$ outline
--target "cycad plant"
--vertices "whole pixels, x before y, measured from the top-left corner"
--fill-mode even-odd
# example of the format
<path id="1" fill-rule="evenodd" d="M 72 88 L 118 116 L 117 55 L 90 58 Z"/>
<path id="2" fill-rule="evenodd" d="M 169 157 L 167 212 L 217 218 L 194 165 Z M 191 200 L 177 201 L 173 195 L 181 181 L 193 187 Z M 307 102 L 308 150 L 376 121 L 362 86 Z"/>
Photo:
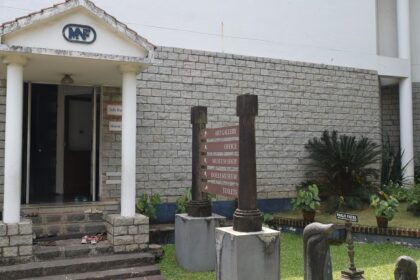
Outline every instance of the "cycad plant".
<path id="1" fill-rule="evenodd" d="M 338 136 L 337 131 L 333 131 L 330 135 L 329 131 L 324 131 L 322 137 L 309 140 L 305 147 L 310 153 L 309 157 L 312 159 L 312 164 L 317 170 L 319 175 L 325 179 L 328 185 L 339 195 L 347 196 L 351 193 L 354 186 L 364 186 L 368 181 L 369 177 L 378 177 L 378 170 L 371 166 L 378 162 L 380 153 L 379 145 L 364 137 L 357 139 L 353 136 L 343 135 Z"/>

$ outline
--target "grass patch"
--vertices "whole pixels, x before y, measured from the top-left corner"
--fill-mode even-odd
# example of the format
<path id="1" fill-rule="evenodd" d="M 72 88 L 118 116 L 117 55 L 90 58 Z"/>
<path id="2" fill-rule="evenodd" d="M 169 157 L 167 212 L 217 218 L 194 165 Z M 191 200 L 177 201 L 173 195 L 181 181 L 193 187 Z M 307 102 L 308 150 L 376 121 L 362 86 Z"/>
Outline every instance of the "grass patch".
<path id="1" fill-rule="evenodd" d="M 418 228 L 420 228 L 420 217 L 416 217 L 410 212 L 406 211 L 407 207 L 407 203 L 401 203 L 398 207 L 398 211 L 395 216 L 393 220 L 388 223 L 388 227 Z M 376 222 L 376 218 L 371 208 L 367 208 L 363 210 L 357 210 L 345 211 L 347 212 L 358 215 L 359 220 L 358 224 L 362 225 L 373 226 L 377 226 Z M 315 218 L 315 221 L 323 223 L 344 223 L 335 219 L 335 214 L 329 214 L 325 212 L 321 211 L 317 211 Z M 297 211 L 284 212 L 274 215 L 278 217 L 298 219 L 302 219 L 302 214 L 300 210 L 295 210 Z"/>
<path id="2" fill-rule="evenodd" d="M 390 244 L 361 244 L 357 243 L 355 246 L 356 257 L 355 258 L 356 266 L 365 270 L 365 280 L 393 280 L 393 273 L 395 260 L 402 255 L 407 255 L 413 257 L 418 264 L 420 261 L 420 249 L 409 248 Z M 303 280 L 303 244 L 302 237 L 298 235 L 283 233 L 281 237 L 281 280 Z M 194 280 L 215 280 L 215 272 L 197 273 L 193 273 L 187 272 L 178 266 L 175 259 L 175 245 L 164 245 L 165 255 L 160 264 L 163 276 L 169 280 L 179 280 L 183 279 Z M 340 271 L 348 266 L 348 260 L 346 248 L 343 244 L 342 246 L 331 246 L 331 254 L 334 272 L 333 279 L 339 279 Z"/>

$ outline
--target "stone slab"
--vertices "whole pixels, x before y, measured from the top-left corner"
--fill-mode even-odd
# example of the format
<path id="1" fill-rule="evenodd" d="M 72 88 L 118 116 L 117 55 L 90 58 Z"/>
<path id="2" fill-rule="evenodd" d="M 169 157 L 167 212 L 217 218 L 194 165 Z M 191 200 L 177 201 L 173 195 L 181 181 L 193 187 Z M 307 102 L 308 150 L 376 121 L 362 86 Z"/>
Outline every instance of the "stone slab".
<path id="1" fill-rule="evenodd" d="M 215 234 L 215 230 L 226 218 L 222 216 L 215 214 L 209 217 L 192 217 L 185 214 L 177 214 L 175 217 L 175 236 L 176 258 L 179 264 L 186 270 L 195 272 L 202 271 L 214 271 L 216 263 Z"/>
<path id="2" fill-rule="evenodd" d="M 247 233 L 234 231 L 232 227 L 216 228 L 216 249 L 217 253 L 216 280 L 276 280 L 280 279 L 280 232 L 267 228 L 263 228 L 262 231 Z"/>

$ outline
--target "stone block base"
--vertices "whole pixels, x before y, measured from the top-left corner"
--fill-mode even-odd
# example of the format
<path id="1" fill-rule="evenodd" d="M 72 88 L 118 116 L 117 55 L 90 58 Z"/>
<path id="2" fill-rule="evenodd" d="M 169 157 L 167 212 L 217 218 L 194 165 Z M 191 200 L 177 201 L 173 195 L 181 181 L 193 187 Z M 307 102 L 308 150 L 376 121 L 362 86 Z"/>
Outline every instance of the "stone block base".
<path id="1" fill-rule="evenodd" d="M 175 237 L 176 257 L 178 264 L 182 266 L 186 270 L 195 272 L 202 271 L 211 271 L 215 270 L 216 260 L 215 237 L 215 229 L 227 218 L 214 214 L 209 217 L 192 217 L 185 214 L 177 214 L 175 217 Z"/>
<path id="2" fill-rule="evenodd" d="M 32 224 L 31 220 L 24 219 L 18 223 L 7 223 L 0 222 L 0 264 L 4 265 L 9 264 L 13 264 L 27 262 L 32 259 L 33 251 L 33 233 Z"/>
<path id="3" fill-rule="evenodd" d="M 108 240 L 113 247 L 114 253 L 119 253 L 134 252 L 143 250 L 148 247 L 149 239 L 149 218 L 141 214 L 137 214 L 133 217 L 123 217 L 117 214 L 111 214 L 106 217 L 106 221 L 107 235 Z"/>
<path id="4" fill-rule="evenodd" d="M 217 280 L 253 280 L 257 279 L 266 280 L 276 280 L 280 279 L 280 264 L 279 260 L 280 256 L 280 232 L 268 228 L 264 228 L 259 232 L 253 232 L 247 233 L 234 231 L 232 227 L 216 228 L 216 241 L 217 261 L 216 272 Z"/>

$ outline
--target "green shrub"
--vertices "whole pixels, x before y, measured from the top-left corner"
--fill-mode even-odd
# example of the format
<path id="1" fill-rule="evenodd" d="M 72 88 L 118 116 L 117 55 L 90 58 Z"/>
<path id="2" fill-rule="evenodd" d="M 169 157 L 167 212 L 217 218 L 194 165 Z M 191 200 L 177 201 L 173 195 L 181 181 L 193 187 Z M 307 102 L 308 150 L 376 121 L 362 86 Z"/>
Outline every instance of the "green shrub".
<path id="1" fill-rule="evenodd" d="M 151 219 L 156 219 L 156 208 L 157 206 L 161 201 L 160 195 L 156 193 L 150 196 L 146 194 L 142 194 L 138 200 L 136 206 L 138 212 L 150 218 Z"/>
<path id="2" fill-rule="evenodd" d="M 293 209 L 300 209 L 306 211 L 313 211 L 317 209 L 320 205 L 319 191 L 317 185 L 313 184 L 305 188 L 298 190 L 297 195 L 297 197 L 293 199 L 292 200 Z"/>
<path id="3" fill-rule="evenodd" d="M 389 221 L 391 221 L 394 217 L 396 212 L 398 211 L 397 208 L 399 204 L 397 199 L 390 195 L 388 195 L 382 191 L 380 191 L 377 195 L 373 195 L 371 198 L 371 206 L 374 210 L 375 216 L 378 217 L 384 217 Z"/>
<path id="4" fill-rule="evenodd" d="M 190 201 L 191 201 L 192 197 L 191 188 L 189 188 L 183 196 L 179 197 L 176 201 L 176 213 L 186 213 L 187 211 L 187 206 Z"/>
<path id="5" fill-rule="evenodd" d="M 402 185 L 398 183 L 394 183 L 393 181 L 389 181 L 388 184 L 384 185 L 382 188 L 385 193 L 394 197 L 400 202 L 408 202 L 411 195 L 412 188 L 407 187 Z"/>
<path id="6" fill-rule="evenodd" d="M 369 185 L 368 180 L 372 177 L 378 177 L 378 170 L 372 167 L 371 165 L 378 162 L 380 152 L 378 144 L 371 141 L 367 138 L 363 137 L 358 140 L 354 136 L 340 135 L 339 137 L 337 131 L 333 131 L 330 135 L 329 131 L 324 131 L 321 138 L 314 138 L 308 141 L 305 147 L 309 152 L 309 156 L 312 160 L 312 164 L 317 170 L 316 174 L 324 179 L 331 189 L 338 195 L 346 196 L 351 194 L 354 190 L 356 186 L 364 186 Z"/>
<path id="7" fill-rule="evenodd" d="M 396 148 L 390 143 L 389 136 L 386 136 L 383 140 L 382 153 L 381 184 L 386 185 L 392 182 L 402 185 L 404 181 L 403 174 L 405 169 L 407 165 L 401 167 L 401 161 L 403 154 L 400 147 Z"/>
<path id="8" fill-rule="evenodd" d="M 414 215 L 419 216 L 420 216 L 420 184 L 416 184 L 411 191 L 410 196 L 409 203 L 407 209 L 409 211 L 413 213 Z"/>

